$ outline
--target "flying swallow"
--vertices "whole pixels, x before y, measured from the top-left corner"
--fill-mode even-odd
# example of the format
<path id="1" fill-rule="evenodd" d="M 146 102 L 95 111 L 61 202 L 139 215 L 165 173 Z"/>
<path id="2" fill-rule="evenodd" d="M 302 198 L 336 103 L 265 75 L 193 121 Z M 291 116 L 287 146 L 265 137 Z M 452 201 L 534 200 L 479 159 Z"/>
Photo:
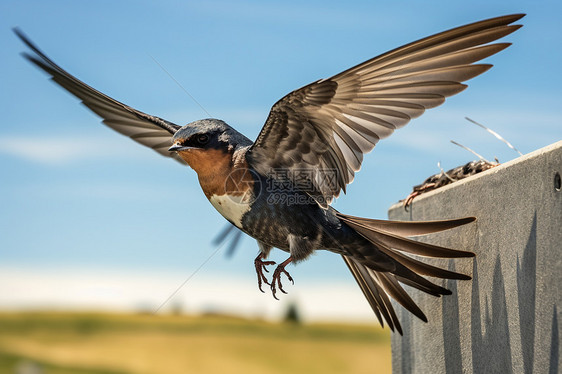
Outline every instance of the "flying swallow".
<path id="1" fill-rule="evenodd" d="M 463 82 L 487 71 L 492 65 L 477 62 L 508 47 L 510 43 L 492 43 L 522 27 L 511 24 L 525 15 L 515 14 L 486 20 L 459 27 L 419 40 L 373 58 L 329 78 L 316 81 L 290 93 L 273 105 L 265 124 L 254 143 L 222 120 L 204 119 L 181 126 L 134 109 L 94 89 L 62 69 L 44 54 L 18 29 L 13 30 L 31 50 L 23 56 L 51 76 L 56 83 L 74 95 L 102 119 L 104 124 L 163 155 L 185 163 L 195 170 L 205 196 L 221 215 L 240 230 L 257 240 L 260 252 L 255 262 L 259 288 L 266 282 L 275 298 L 277 289 L 284 292 L 281 280 L 282 275 L 293 281 L 285 266 L 305 260 L 317 250 L 327 250 L 340 255 L 353 274 L 379 321 L 402 334 L 402 328 L 390 300 L 392 298 L 422 320 L 428 321 L 425 315 L 403 288 L 402 283 L 438 297 L 452 293 L 422 276 L 469 280 L 470 276 L 439 268 L 406 255 L 442 258 L 472 257 L 475 253 L 436 246 L 405 238 L 451 229 L 474 221 L 474 217 L 428 222 L 397 222 L 356 217 L 339 212 L 329 204 L 351 183 L 363 160 L 363 155 L 371 151 L 380 139 L 386 138 L 428 109 L 442 104 L 446 98 L 462 91 L 467 87 Z M 265 274 L 266 266 L 275 264 L 265 259 L 274 247 L 289 253 L 288 259 L 277 266 L 269 281 Z"/>

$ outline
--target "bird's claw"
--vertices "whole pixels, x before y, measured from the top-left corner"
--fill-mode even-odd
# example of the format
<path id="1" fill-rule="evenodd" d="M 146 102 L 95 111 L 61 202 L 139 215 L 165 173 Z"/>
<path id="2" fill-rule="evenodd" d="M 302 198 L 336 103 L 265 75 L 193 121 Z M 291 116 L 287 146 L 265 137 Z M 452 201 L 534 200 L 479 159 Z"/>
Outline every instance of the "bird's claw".
<path id="1" fill-rule="evenodd" d="M 269 272 L 266 267 L 266 266 L 270 265 L 274 265 L 277 264 L 273 261 L 263 261 L 263 258 L 261 254 L 254 260 L 254 262 L 256 271 L 258 278 L 258 286 L 259 290 L 263 293 L 265 293 L 265 292 L 262 288 L 262 284 L 264 283 L 270 286 L 272 285 L 268 282 L 268 281 L 264 273 L 264 271 L 268 273 Z"/>
<path id="2" fill-rule="evenodd" d="M 273 297 L 277 300 L 279 300 L 276 295 L 276 290 L 278 289 L 285 294 L 287 294 L 287 292 L 283 289 L 281 281 L 281 274 L 285 274 L 289 281 L 294 285 L 294 281 L 290 274 L 285 270 L 285 266 L 281 263 L 275 270 L 273 274 L 272 280 L 270 285 Z"/>

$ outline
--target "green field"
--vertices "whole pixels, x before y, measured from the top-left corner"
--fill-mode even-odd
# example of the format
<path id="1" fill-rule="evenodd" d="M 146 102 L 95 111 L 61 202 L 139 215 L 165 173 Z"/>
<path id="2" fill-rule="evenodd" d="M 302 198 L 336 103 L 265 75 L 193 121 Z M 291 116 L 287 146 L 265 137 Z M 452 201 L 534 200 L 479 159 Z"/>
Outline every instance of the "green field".
<path id="1" fill-rule="evenodd" d="M 389 373 L 391 369 L 389 332 L 372 325 L 271 323 L 225 316 L 169 316 L 134 314 L 28 312 L 24 313 L 0 313 L 0 373 L 37 372 L 44 374 L 120 374 L 255 373 Z M 43 371 L 32 371 L 33 367 L 38 367 Z"/>

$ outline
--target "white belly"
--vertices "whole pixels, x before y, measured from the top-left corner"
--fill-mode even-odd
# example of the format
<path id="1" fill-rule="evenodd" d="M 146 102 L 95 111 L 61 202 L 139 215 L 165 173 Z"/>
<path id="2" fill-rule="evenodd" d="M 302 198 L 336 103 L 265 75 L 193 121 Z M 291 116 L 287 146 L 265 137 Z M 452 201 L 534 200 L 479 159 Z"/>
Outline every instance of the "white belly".
<path id="1" fill-rule="evenodd" d="M 212 195 L 209 200 L 211 203 L 220 214 L 235 225 L 240 228 L 242 227 L 242 223 L 241 223 L 243 215 L 250 209 L 250 205 L 246 202 L 244 202 L 248 200 L 244 196 L 222 195 Z"/>

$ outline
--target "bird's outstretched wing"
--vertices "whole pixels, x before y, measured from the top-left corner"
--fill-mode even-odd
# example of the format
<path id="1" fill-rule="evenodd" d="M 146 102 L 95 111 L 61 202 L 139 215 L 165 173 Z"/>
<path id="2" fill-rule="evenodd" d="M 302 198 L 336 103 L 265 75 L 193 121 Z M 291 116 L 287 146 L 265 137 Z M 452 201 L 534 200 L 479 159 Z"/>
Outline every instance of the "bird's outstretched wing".
<path id="1" fill-rule="evenodd" d="M 177 125 L 158 117 L 147 114 L 134 109 L 100 92 L 74 77 L 56 64 L 32 43 L 17 27 L 14 31 L 17 35 L 34 53 L 32 54 L 22 53 L 25 58 L 49 74 L 56 83 L 81 100 L 83 104 L 103 119 L 103 123 L 109 127 L 141 144 L 151 148 L 164 156 L 173 158 L 182 163 L 185 162 L 174 152 L 168 152 L 171 142 L 171 138 L 180 127 Z"/>
<path id="2" fill-rule="evenodd" d="M 271 170 L 282 169 L 291 178 L 304 170 L 315 171 L 311 177 L 313 186 L 310 193 L 321 205 L 326 206 L 353 180 L 355 172 L 360 169 L 364 154 L 372 150 L 378 141 L 422 114 L 425 110 L 442 104 L 446 98 L 462 91 L 467 86 L 461 83 L 488 70 L 492 65 L 474 63 L 507 48 L 511 43 L 490 43 L 515 31 L 522 26 L 510 24 L 522 18 L 524 14 L 516 14 L 486 20 L 449 30 L 406 45 L 381 55 L 349 69 L 330 78 L 317 81 L 290 93 L 274 105 L 264 126 L 248 153 L 248 160 L 257 171 L 268 174 Z"/>

